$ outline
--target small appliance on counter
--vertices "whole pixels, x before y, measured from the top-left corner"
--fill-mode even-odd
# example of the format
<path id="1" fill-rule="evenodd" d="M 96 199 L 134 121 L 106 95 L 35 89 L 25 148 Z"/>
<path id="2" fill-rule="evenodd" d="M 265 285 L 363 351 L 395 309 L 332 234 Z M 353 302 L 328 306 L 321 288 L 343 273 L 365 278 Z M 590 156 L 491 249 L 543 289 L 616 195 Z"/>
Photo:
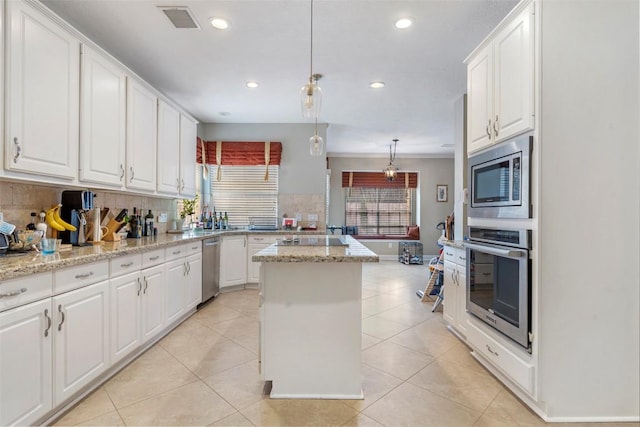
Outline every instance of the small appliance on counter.
<path id="1" fill-rule="evenodd" d="M 63 243 L 70 243 L 75 246 L 92 246 L 87 242 L 88 238 L 87 233 L 87 218 L 88 212 L 94 208 L 94 193 L 90 191 L 80 190 L 67 190 L 62 192 L 61 201 L 62 206 L 60 210 L 60 217 L 64 220 L 76 227 L 77 231 L 63 231 L 59 233 Z"/>

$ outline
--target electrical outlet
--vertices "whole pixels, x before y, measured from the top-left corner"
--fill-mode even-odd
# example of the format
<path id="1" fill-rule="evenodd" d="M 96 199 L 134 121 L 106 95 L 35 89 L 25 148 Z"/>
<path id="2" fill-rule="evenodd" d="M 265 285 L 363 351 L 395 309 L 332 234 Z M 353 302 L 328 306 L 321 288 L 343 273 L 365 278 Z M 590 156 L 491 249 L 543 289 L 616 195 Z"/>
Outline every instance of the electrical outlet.
<path id="1" fill-rule="evenodd" d="M 312 222 L 317 221 L 318 221 L 318 215 L 316 214 L 308 214 L 307 217 L 308 221 Z"/>
<path id="2" fill-rule="evenodd" d="M 392 243 L 388 243 L 388 248 L 392 248 Z"/>
<path id="3" fill-rule="evenodd" d="M 158 216 L 158 223 L 166 223 L 168 218 L 168 214 L 165 212 L 161 212 Z"/>
<path id="4" fill-rule="evenodd" d="M 0 221 L 3 221 L 4 219 L 3 213 L 1 211 L 0 213 Z"/>
<path id="5" fill-rule="evenodd" d="M 302 214 L 300 213 L 296 213 L 296 219 L 297 221 L 301 221 L 302 219 Z"/>

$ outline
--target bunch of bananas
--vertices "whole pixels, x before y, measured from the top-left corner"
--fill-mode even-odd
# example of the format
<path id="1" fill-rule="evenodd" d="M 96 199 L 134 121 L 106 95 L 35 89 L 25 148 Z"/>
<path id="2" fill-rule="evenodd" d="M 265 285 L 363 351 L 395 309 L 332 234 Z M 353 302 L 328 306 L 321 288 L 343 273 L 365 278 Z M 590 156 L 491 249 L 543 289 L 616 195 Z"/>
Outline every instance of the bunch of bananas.
<path id="1" fill-rule="evenodd" d="M 61 218 L 59 214 L 59 211 L 62 205 L 58 204 L 52 207 L 46 211 L 45 220 L 48 225 L 53 229 L 59 231 L 64 231 L 66 230 L 71 231 L 75 231 L 78 229 L 71 224 L 68 223 Z"/>

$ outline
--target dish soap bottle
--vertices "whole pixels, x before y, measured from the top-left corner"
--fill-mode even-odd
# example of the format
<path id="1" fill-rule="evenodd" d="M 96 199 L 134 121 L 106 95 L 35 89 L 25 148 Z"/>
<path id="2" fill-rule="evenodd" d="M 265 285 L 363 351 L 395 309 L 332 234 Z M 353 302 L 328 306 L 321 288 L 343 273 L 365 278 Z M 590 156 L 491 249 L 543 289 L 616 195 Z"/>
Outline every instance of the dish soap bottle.
<path id="1" fill-rule="evenodd" d="M 42 211 L 38 214 L 39 218 L 39 222 L 36 226 L 36 230 L 41 231 L 42 231 L 42 237 L 45 237 L 47 232 L 48 227 L 45 221 L 46 213 L 47 212 Z"/>

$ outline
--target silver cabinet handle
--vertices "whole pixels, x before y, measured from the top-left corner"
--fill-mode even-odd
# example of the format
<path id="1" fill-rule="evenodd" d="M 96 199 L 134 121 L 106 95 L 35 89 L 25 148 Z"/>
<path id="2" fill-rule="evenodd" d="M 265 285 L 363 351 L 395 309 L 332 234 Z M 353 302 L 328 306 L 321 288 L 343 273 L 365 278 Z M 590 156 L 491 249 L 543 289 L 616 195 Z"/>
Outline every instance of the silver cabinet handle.
<path id="1" fill-rule="evenodd" d="M 195 246 L 190 249 L 195 250 L 199 249 L 199 247 L 197 246 Z"/>
<path id="2" fill-rule="evenodd" d="M 485 129 L 487 135 L 490 140 L 491 138 L 491 118 L 490 120 L 489 118 L 488 123 Z"/>
<path id="3" fill-rule="evenodd" d="M 191 270 L 190 264 L 191 263 L 187 261 L 187 269 L 188 267 L 187 273 L 189 276 L 190 272 L 190 268 Z"/>
<path id="4" fill-rule="evenodd" d="M 494 132 L 495 134 L 495 138 L 499 137 L 498 136 L 499 131 L 498 124 L 498 115 L 496 115 L 495 121 L 493 125 Z"/>
<path id="5" fill-rule="evenodd" d="M 181 186 L 180 191 L 183 191 L 185 187 L 184 179 L 181 179 Z"/>
<path id="6" fill-rule="evenodd" d="M 143 292 L 143 294 L 147 294 L 146 293 L 148 286 L 148 282 L 145 276 L 144 280 L 145 284 Z"/>
<path id="7" fill-rule="evenodd" d="M 132 166 L 130 166 L 130 182 L 132 182 L 134 178 L 134 170 Z"/>
<path id="8" fill-rule="evenodd" d="M 93 275 L 95 273 L 91 272 L 90 272 L 83 274 L 79 274 L 75 275 L 75 278 L 78 279 L 84 279 L 89 277 Z"/>
<path id="9" fill-rule="evenodd" d="M 47 309 L 44 310 L 44 315 L 47 320 L 47 326 L 44 332 L 44 337 L 47 337 L 49 333 L 49 331 L 52 325 L 52 320 L 50 316 L 49 315 L 49 310 Z"/>
<path id="10" fill-rule="evenodd" d="M 133 265 L 135 263 L 133 262 L 130 262 L 126 263 L 119 265 L 123 268 L 127 268 Z"/>
<path id="11" fill-rule="evenodd" d="M 180 189 L 180 178 L 177 177 L 176 180 L 176 189 L 179 193 Z"/>
<path id="12" fill-rule="evenodd" d="M 499 354 L 495 351 L 491 349 L 491 348 L 487 343 L 486 347 L 489 352 L 497 357 L 499 357 Z"/>
<path id="13" fill-rule="evenodd" d="M 62 310 L 62 305 L 59 305 L 58 308 L 58 310 L 61 316 L 61 321 L 58 326 L 58 331 L 61 331 L 63 323 L 65 322 L 65 315 L 63 311 Z"/>
<path id="14" fill-rule="evenodd" d="M 21 289 L 5 293 L 1 294 L 0 293 L 0 298 L 16 296 L 27 291 L 27 288 L 21 288 Z"/>
<path id="15" fill-rule="evenodd" d="M 16 153 L 13 160 L 15 164 L 17 161 L 21 154 L 21 148 L 19 144 L 19 141 L 17 137 L 14 137 L 14 144 L 16 147 Z"/>
<path id="16" fill-rule="evenodd" d="M 149 257 L 149 260 L 154 261 L 160 258 L 160 256 L 156 256 L 152 257 Z"/>
<path id="17" fill-rule="evenodd" d="M 177 255 L 181 253 L 181 250 L 176 251 L 172 252 L 173 255 Z"/>
<path id="18" fill-rule="evenodd" d="M 139 277 L 137 280 L 138 284 L 138 288 L 137 295 L 140 296 L 140 294 L 142 287 L 141 282 Z"/>
<path id="19" fill-rule="evenodd" d="M 125 170 L 123 165 L 121 162 L 120 167 L 121 174 L 120 176 L 120 180 L 121 182 L 124 178 L 125 174 Z"/>
<path id="20" fill-rule="evenodd" d="M 186 276 L 187 274 L 187 268 L 186 263 L 187 262 L 183 263 L 183 276 Z"/>

